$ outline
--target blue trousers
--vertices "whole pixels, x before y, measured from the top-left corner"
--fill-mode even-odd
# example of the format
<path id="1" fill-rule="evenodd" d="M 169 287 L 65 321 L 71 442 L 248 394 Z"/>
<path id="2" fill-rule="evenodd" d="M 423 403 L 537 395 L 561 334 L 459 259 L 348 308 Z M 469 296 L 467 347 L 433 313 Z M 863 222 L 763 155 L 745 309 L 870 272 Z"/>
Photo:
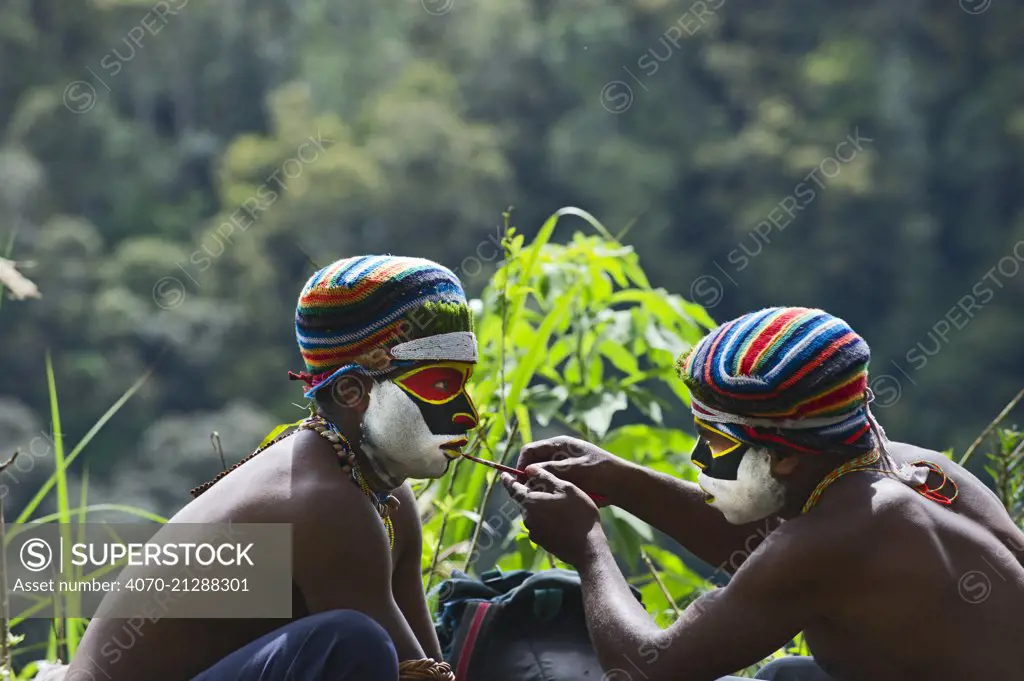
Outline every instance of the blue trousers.
<path id="1" fill-rule="evenodd" d="M 398 659 L 391 639 L 382 627 L 369 617 L 355 611 L 337 610 L 317 614 L 297 620 L 256 640 L 234 652 L 195 677 L 191 681 L 398 681 Z"/>
<path id="2" fill-rule="evenodd" d="M 769 681 L 834 681 L 834 679 L 826 673 L 809 657 L 788 657 L 775 660 L 766 665 L 758 671 L 754 678 Z M 718 680 L 720 681 L 745 681 L 740 677 L 730 676 Z"/>

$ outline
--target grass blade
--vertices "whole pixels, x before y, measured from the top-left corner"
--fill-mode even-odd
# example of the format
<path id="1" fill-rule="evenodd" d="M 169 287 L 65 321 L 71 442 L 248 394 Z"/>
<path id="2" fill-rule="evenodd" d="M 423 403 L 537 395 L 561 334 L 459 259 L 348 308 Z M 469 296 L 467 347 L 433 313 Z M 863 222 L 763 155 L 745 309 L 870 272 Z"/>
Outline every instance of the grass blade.
<path id="1" fill-rule="evenodd" d="M 142 386 L 152 374 L 154 368 L 150 368 L 122 395 L 92 427 L 66 458 L 64 462 L 65 467 L 69 465 L 74 461 L 84 448 L 103 427 Z M 56 483 L 57 471 L 55 471 L 43 484 L 15 521 L 15 523 L 26 523 L 36 509 Z M 64 469 L 58 469 L 62 474 Z"/>

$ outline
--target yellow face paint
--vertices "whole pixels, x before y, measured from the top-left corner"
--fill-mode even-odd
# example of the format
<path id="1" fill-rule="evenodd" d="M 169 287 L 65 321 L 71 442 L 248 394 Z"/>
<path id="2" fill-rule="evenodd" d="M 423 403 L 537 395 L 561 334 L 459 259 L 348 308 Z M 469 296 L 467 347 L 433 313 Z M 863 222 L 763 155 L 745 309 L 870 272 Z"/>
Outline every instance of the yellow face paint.
<path id="1" fill-rule="evenodd" d="M 717 451 L 707 442 L 713 458 L 720 458 L 734 452 L 745 444 L 729 434 L 715 427 L 710 423 L 695 419 L 695 423 L 699 434 L 703 432 L 711 434 L 725 439 L 731 443 L 728 447 Z"/>
<path id="2" fill-rule="evenodd" d="M 742 442 L 730 434 L 722 431 L 710 423 L 695 419 L 698 435 L 697 441 L 691 454 L 691 462 L 700 469 L 702 473 L 715 478 L 730 480 L 735 480 L 739 464 L 749 447 L 748 443 Z M 728 444 L 720 447 L 723 440 Z"/>

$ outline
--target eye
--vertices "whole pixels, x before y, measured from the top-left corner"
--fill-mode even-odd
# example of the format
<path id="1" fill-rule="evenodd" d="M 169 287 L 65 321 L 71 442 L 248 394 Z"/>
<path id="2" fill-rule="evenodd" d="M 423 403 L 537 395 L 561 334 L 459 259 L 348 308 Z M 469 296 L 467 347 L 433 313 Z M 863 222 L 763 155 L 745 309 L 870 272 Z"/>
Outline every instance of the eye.
<path id="1" fill-rule="evenodd" d="M 455 397 L 463 388 L 465 384 L 465 374 L 454 367 L 444 366 L 434 366 L 425 368 L 397 381 L 398 384 L 414 395 L 429 402 L 442 403 Z"/>

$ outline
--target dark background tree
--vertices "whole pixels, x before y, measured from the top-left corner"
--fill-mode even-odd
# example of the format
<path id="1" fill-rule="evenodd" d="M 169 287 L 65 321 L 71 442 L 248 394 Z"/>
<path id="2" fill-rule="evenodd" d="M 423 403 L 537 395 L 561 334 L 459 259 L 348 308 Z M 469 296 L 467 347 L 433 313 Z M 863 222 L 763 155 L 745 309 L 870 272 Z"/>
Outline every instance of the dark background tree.
<path id="1" fill-rule="evenodd" d="M 1024 41 L 1024 5 L 995 0 L 738 4 L 723 0 L 562 3 L 448 0 L 233 0 L 229 2 L 6 0 L 0 7 L 0 245 L 43 292 L 40 300 L 4 302 L 0 316 L 0 444 L 5 452 L 48 430 L 44 352 L 51 351 L 62 402 L 62 429 L 73 442 L 151 365 L 155 373 L 90 447 L 90 475 L 112 495 L 171 510 L 186 500 L 186 488 L 220 469 L 208 433 L 219 430 L 229 460 L 241 457 L 277 422 L 294 419 L 300 394 L 285 372 L 300 368 L 292 331 L 293 301 L 313 265 L 365 251 L 433 257 L 457 271 L 476 294 L 495 265 L 494 240 L 506 206 L 527 236 L 561 205 L 579 205 L 634 245 L 653 283 L 699 302 L 719 321 L 767 304 L 820 306 L 848 320 L 873 346 L 878 413 L 891 436 L 935 448 L 964 447 L 1024 383 L 1024 275 L 1018 276 L 1024 256 Z M 34 489 L 11 483 L 13 509 Z M 675 412 L 665 420 L 684 425 L 688 415 Z"/>

